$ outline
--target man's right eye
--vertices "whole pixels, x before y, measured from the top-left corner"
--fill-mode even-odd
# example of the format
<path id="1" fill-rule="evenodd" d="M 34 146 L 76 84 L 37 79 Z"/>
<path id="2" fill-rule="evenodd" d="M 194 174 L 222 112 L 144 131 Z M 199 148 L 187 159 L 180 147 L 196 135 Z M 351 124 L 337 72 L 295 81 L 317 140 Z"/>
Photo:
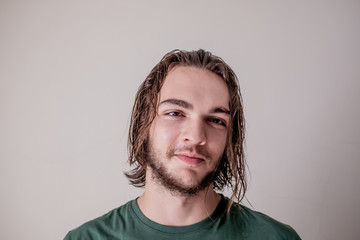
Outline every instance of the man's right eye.
<path id="1" fill-rule="evenodd" d="M 172 112 L 168 112 L 167 115 L 172 116 L 179 116 L 183 115 L 179 112 L 175 111 L 170 111 Z"/>

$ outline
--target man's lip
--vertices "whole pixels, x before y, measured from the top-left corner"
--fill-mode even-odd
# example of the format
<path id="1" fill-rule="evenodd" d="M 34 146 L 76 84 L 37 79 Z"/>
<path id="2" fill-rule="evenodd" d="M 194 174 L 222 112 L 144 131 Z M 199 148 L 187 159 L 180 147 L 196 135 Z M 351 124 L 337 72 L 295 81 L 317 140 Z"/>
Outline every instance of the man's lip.
<path id="1" fill-rule="evenodd" d="M 184 162 L 191 165 L 196 165 L 201 163 L 205 160 L 204 159 L 203 157 L 199 155 L 187 154 L 177 153 L 179 154 L 173 154 L 177 157 Z"/>

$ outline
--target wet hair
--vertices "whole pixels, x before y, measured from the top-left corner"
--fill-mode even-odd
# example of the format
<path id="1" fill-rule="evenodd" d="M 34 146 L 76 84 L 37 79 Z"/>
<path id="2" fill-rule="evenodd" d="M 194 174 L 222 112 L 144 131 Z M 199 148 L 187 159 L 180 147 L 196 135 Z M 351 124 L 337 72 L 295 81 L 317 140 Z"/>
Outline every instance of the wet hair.
<path id="1" fill-rule="evenodd" d="M 166 54 L 156 66 L 151 71 L 139 88 L 137 92 L 134 105 L 132 110 L 128 140 L 129 162 L 133 169 L 125 174 L 133 186 L 140 187 L 145 187 L 146 169 L 148 165 L 147 159 L 148 155 L 147 142 L 150 127 L 157 113 L 157 108 L 159 93 L 166 77 L 170 70 L 178 66 L 185 66 L 194 67 L 210 71 L 221 77 L 227 85 L 229 93 L 230 99 L 229 105 L 230 109 L 230 119 L 228 127 L 228 135 L 227 144 L 212 180 L 213 180 L 213 189 L 223 191 L 225 186 L 232 190 L 232 194 L 228 208 L 228 211 L 235 197 L 239 203 L 244 197 L 247 187 L 245 167 L 246 167 L 244 152 L 245 130 L 245 125 L 242 100 L 238 80 L 232 69 L 220 58 L 207 51 L 201 49 L 196 51 L 190 51 L 174 50 Z"/>

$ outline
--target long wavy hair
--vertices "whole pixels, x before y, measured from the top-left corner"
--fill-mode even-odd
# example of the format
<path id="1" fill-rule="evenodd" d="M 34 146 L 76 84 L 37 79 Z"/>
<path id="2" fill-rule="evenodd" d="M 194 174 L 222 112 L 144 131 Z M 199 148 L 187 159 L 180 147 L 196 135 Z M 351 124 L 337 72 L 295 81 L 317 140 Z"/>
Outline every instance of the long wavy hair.
<path id="1" fill-rule="evenodd" d="M 220 76 L 226 82 L 229 92 L 230 100 L 229 104 L 230 110 L 230 120 L 228 128 L 228 134 L 227 145 L 213 179 L 213 189 L 222 191 L 226 186 L 233 190 L 228 209 L 236 197 L 239 203 L 244 197 L 247 187 L 245 167 L 246 167 L 244 154 L 245 126 L 242 100 L 237 77 L 231 68 L 220 58 L 207 51 L 201 49 L 196 51 L 190 51 L 174 50 L 166 54 L 156 66 L 151 71 L 139 88 L 137 92 L 132 112 L 129 130 L 128 145 L 129 157 L 128 161 L 133 168 L 131 171 L 125 173 L 131 184 L 137 187 L 144 187 L 145 183 L 148 151 L 147 150 L 147 141 L 150 127 L 156 115 L 157 111 L 158 98 L 160 90 L 169 71 L 177 66 L 189 66 L 208 70 Z"/>

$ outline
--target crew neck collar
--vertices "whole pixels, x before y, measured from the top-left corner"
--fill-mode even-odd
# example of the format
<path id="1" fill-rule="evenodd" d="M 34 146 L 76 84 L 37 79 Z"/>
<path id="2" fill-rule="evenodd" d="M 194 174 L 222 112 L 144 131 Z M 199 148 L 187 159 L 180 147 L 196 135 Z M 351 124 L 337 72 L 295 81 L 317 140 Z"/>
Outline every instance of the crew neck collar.
<path id="1" fill-rule="evenodd" d="M 156 231 L 159 231 L 164 233 L 179 234 L 185 234 L 200 230 L 211 224 L 215 222 L 225 213 L 228 199 L 220 193 L 221 199 L 214 212 L 210 216 L 199 222 L 190 225 L 182 226 L 170 226 L 157 223 L 146 217 L 141 211 L 139 207 L 136 199 L 132 201 L 131 205 L 135 215 L 142 223 Z"/>

